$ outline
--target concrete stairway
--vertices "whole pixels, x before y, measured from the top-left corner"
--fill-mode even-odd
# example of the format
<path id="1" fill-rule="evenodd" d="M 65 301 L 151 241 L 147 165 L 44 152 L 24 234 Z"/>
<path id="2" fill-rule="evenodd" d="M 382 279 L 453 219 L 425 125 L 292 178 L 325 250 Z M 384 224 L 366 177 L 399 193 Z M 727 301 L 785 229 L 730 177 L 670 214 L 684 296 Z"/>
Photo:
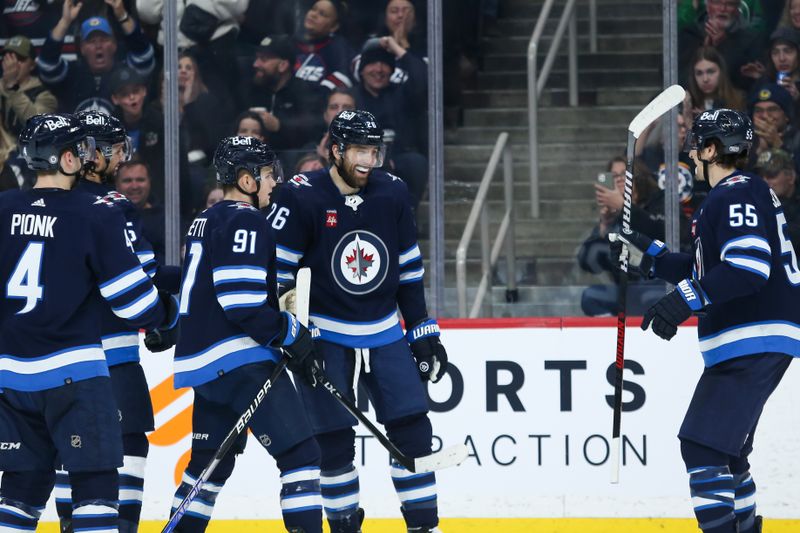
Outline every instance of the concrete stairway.
<path id="1" fill-rule="evenodd" d="M 539 114 L 541 219 L 531 219 L 528 180 L 526 48 L 543 0 L 502 0 L 498 36 L 484 39 L 482 63 L 475 88 L 465 93 L 464 126 L 445 132 L 446 316 L 456 316 L 455 251 L 497 134 L 508 130 L 513 153 L 517 225 L 518 280 L 520 284 L 520 301 L 514 304 L 495 304 L 493 316 L 543 316 L 580 315 L 580 291 L 588 284 L 606 282 L 605 278 L 587 274 L 578 269 L 575 258 L 578 247 L 597 220 L 592 184 L 610 157 L 623 153 L 628 121 L 658 92 L 661 85 L 661 0 L 598 0 L 598 53 L 590 55 L 588 39 L 588 1 L 578 0 L 578 36 L 579 108 L 567 107 L 567 75 L 566 36 L 542 97 Z M 495 235 L 503 209 L 502 176 L 499 171 L 490 193 L 491 231 Z M 469 288 L 476 288 L 480 275 L 480 243 L 476 237 L 469 252 Z M 427 236 L 427 204 L 420 206 L 420 236 Z M 555 29 L 557 19 L 548 24 L 544 42 L 548 44 Z M 494 289 L 494 302 L 504 302 L 504 286 Z M 541 45 L 540 66 L 547 46 Z M 552 9 L 558 16 L 564 3 Z M 420 243 L 427 252 L 427 241 Z M 497 275 L 505 276 L 503 267 Z"/>

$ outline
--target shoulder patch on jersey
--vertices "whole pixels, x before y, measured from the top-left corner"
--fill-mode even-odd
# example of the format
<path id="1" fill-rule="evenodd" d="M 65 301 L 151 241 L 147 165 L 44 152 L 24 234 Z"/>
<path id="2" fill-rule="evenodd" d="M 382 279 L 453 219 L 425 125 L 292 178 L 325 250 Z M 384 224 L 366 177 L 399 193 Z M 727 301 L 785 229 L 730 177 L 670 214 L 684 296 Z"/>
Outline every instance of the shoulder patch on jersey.
<path id="1" fill-rule="evenodd" d="M 297 188 L 303 187 L 312 187 L 312 186 L 307 177 L 303 174 L 298 174 L 289 179 L 289 184 Z"/>
<path id="2" fill-rule="evenodd" d="M 236 202 L 227 207 L 237 209 L 243 209 L 255 211 L 258 211 L 254 206 L 246 202 Z"/>
<path id="3" fill-rule="evenodd" d="M 386 173 L 392 180 L 393 181 L 401 181 L 403 180 L 399 177 L 391 173 L 387 172 Z"/>
<path id="4" fill-rule="evenodd" d="M 725 186 L 732 186 L 743 183 L 747 183 L 751 178 L 748 176 L 742 175 L 738 175 L 730 178 L 719 184 Z"/>
<path id="5" fill-rule="evenodd" d="M 120 202 L 129 202 L 129 199 L 123 194 L 117 191 L 110 191 L 102 198 L 109 201 L 113 203 Z"/>
<path id="6" fill-rule="evenodd" d="M 108 207 L 115 207 L 115 205 L 114 201 L 105 196 L 103 197 L 95 197 L 97 198 L 93 205 L 98 205 L 98 204 L 107 206 Z"/>

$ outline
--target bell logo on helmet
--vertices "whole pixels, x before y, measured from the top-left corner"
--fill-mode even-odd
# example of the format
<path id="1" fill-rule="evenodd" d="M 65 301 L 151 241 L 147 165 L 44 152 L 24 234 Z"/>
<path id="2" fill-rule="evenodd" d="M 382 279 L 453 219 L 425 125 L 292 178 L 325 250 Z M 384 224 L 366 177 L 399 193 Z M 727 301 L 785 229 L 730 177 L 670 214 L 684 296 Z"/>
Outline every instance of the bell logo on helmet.
<path id="1" fill-rule="evenodd" d="M 69 126 L 69 123 L 67 119 L 63 117 L 58 117 L 55 119 L 48 119 L 43 122 L 43 126 L 52 131 L 65 127 Z"/>
<path id="2" fill-rule="evenodd" d="M 252 144 L 252 137 L 233 137 L 231 143 L 231 144 L 235 146 L 246 145 L 248 146 Z"/>
<path id="3" fill-rule="evenodd" d="M 101 126 L 105 125 L 105 120 L 103 115 L 97 114 L 87 114 L 84 119 L 87 125 L 97 126 Z"/>
<path id="4" fill-rule="evenodd" d="M 719 110 L 712 112 L 707 111 L 702 114 L 699 118 L 698 120 L 701 121 L 707 121 L 705 120 L 713 121 L 717 120 L 719 114 Z"/>
<path id="5" fill-rule="evenodd" d="M 344 120 L 351 120 L 356 117 L 356 113 L 352 111 L 342 111 L 339 115 L 340 118 Z"/>

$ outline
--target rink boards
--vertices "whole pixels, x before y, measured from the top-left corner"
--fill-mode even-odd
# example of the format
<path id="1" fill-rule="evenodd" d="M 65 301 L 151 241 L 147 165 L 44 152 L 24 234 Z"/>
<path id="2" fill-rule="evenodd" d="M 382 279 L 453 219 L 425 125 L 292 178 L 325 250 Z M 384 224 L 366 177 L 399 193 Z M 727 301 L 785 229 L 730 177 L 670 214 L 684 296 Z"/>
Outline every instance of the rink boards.
<path id="1" fill-rule="evenodd" d="M 616 320 L 562 319 L 511 319 L 444 322 L 442 336 L 455 370 L 439 384 L 429 387 L 436 444 L 466 443 L 472 454 L 463 466 L 438 473 L 439 503 L 446 533 L 478 531 L 586 531 L 694 531 L 686 477 L 679 453 L 677 431 L 702 366 L 694 327 L 683 327 L 671 342 L 663 341 L 631 324 L 627 331 L 623 429 L 623 462 L 619 485 L 610 485 L 609 448 L 612 416 L 611 403 L 616 337 Z M 800 456 L 800 412 L 795 408 L 800 388 L 800 373 L 793 364 L 762 416 L 751 461 L 758 490 L 759 512 L 776 521 L 769 522 L 769 532 L 800 530 Z M 167 512 L 190 446 L 191 390 L 172 390 L 170 354 L 147 354 L 143 359 L 156 412 L 156 431 L 151 434 L 143 513 L 144 531 L 157 531 Z M 247 451 L 238 460 L 236 470 L 217 501 L 213 531 L 282 531 L 278 523 L 264 522 L 280 518 L 278 473 L 271 459 L 251 436 Z M 359 427 L 356 459 L 361 477 L 361 501 L 367 511 L 369 532 L 402 531 L 398 522 L 377 518 L 398 519 L 399 507 L 388 473 L 388 456 L 376 441 Z M 49 507 L 43 520 L 54 519 L 53 508 Z"/>

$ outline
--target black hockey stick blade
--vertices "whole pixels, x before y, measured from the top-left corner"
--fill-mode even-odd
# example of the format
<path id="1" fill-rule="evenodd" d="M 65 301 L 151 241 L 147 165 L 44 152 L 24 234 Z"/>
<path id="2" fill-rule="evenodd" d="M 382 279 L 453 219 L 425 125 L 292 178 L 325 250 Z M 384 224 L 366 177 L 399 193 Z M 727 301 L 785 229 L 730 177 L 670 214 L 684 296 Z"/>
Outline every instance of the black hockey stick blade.
<path id="1" fill-rule="evenodd" d="M 200 474 L 189 492 L 181 502 L 162 530 L 162 533 L 171 533 L 179 523 L 191 504 L 201 492 L 203 486 L 241 434 L 246 431 L 253 414 L 263 401 L 282 371 L 284 370 L 289 359 L 284 355 L 278 363 L 270 376 L 258 391 L 247 410 L 239 418 L 236 423 L 222 443 L 211 461 Z"/>

